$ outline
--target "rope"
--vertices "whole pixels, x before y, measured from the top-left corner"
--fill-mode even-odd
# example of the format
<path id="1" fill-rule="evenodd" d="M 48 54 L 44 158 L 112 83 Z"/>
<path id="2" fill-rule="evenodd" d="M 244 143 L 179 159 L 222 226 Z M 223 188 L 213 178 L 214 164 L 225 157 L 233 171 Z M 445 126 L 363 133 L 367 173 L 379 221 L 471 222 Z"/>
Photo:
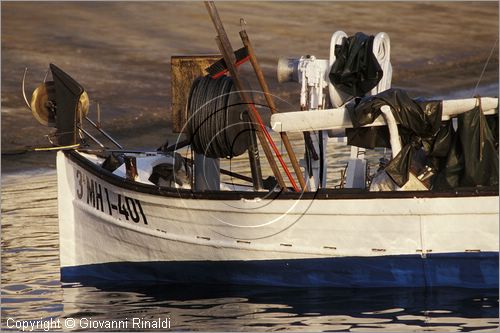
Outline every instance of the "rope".
<path id="1" fill-rule="evenodd" d="M 488 64 L 496 46 L 498 42 L 498 35 L 497 38 L 494 44 L 486 61 L 481 73 L 478 81 L 473 91 L 473 92 L 472 96 L 474 97 L 476 95 L 476 91 L 482 79 Z"/>
<path id="2" fill-rule="evenodd" d="M 249 132 L 251 129 L 251 125 L 243 120 L 242 113 L 246 112 L 239 106 L 243 104 L 239 98 L 234 92 L 234 87 L 232 79 L 225 76 L 215 79 L 206 76 L 196 79 L 192 86 L 188 101 L 188 113 L 189 117 L 187 129 L 187 132 L 192 148 L 195 152 L 211 158 L 230 158 L 241 155 L 248 149 L 249 143 Z"/>

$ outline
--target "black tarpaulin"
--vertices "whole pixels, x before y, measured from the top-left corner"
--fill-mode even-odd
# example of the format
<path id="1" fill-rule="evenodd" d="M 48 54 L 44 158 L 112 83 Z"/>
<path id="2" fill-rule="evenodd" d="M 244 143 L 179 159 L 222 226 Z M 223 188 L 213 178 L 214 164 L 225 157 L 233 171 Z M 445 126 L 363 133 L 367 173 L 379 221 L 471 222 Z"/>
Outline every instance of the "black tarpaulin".
<path id="1" fill-rule="evenodd" d="M 410 98 L 406 91 L 399 89 L 392 88 L 378 94 L 360 99 L 358 103 L 348 109 L 349 114 L 354 127 L 355 128 L 370 124 L 382 114 L 380 108 L 384 105 L 389 105 L 396 120 L 402 128 L 406 129 L 411 132 L 419 134 L 421 136 L 429 136 L 434 134 L 438 130 L 441 123 L 442 110 L 440 101 L 416 101 Z"/>
<path id="2" fill-rule="evenodd" d="M 363 96 L 378 84 L 384 74 L 372 50 L 374 37 L 358 32 L 353 36 L 343 39 L 342 44 L 335 46 L 335 52 L 336 60 L 332 66 L 329 76 L 330 80 L 335 87 L 341 91 L 356 97 Z"/>
<path id="3" fill-rule="evenodd" d="M 490 117 L 485 117 L 480 108 L 479 106 L 473 110 L 460 115 L 457 118 L 458 127 L 456 133 L 452 128 L 451 134 L 452 138 L 447 155 L 442 166 L 437 175 L 434 184 L 434 189 L 443 189 L 460 187 L 483 186 L 487 186 L 498 185 L 499 162 L 498 149 L 498 114 Z"/>
<path id="4" fill-rule="evenodd" d="M 438 101 L 420 101 L 411 99 L 405 91 L 398 89 L 390 89 L 377 95 L 360 99 L 348 109 L 354 128 L 345 132 L 348 139 L 348 144 L 365 148 L 384 147 L 389 147 L 389 133 L 386 126 L 372 127 L 360 127 L 369 124 L 381 115 L 380 108 L 384 105 L 389 105 L 398 125 L 400 137 L 403 147 L 399 154 L 389 162 L 385 169 L 387 173 L 396 184 L 401 187 L 407 182 L 414 153 L 425 153 L 427 160 L 427 165 L 437 172 L 433 182 L 432 189 L 440 189 L 462 187 L 498 185 L 498 115 L 485 117 L 481 110 L 480 106 L 457 117 L 457 131 L 453 127 L 452 121 L 441 122 L 442 112 L 442 103 Z"/>
<path id="5" fill-rule="evenodd" d="M 381 115 L 381 107 L 388 104 L 398 124 L 398 129 L 403 147 L 399 154 L 386 166 L 385 171 L 398 186 L 402 187 L 408 180 L 410 167 L 413 154 L 421 148 L 425 142 L 434 137 L 440 129 L 442 110 L 440 101 L 425 101 L 419 102 L 411 99 L 407 93 L 400 89 L 389 89 L 379 94 L 361 99 L 352 107 L 348 109 L 354 129 L 347 131 L 348 144 L 371 149 L 378 146 L 389 147 L 389 133 L 386 126 L 362 128 L 361 126 L 370 124 Z"/>

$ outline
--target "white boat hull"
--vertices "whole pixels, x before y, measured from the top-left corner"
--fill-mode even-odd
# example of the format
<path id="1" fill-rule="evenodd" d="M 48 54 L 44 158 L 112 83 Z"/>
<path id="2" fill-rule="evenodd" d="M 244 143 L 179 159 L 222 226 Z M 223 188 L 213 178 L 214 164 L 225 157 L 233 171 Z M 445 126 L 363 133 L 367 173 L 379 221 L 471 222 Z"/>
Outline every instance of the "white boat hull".
<path id="1" fill-rule="evenodd" d="M 195 198 L 185 192 L 174 193 L 151 186 L 123 185 L 118 177 L 100 173 L 76 153 L 58 152 L 58 170 L 61 276 L 63 281 L 113 280 L 251 284 L 290 286 L 388 287 L 453 286 L 477 288 L 498 288 L 498 195 L 452 195 L 432 196 L 427 194 L 389 193 L 316 194 L 307 194 L 301 197 L 281 195 L 277 198 L 251 198 L 257 194 L 214 193 L 202 194 Z"/>

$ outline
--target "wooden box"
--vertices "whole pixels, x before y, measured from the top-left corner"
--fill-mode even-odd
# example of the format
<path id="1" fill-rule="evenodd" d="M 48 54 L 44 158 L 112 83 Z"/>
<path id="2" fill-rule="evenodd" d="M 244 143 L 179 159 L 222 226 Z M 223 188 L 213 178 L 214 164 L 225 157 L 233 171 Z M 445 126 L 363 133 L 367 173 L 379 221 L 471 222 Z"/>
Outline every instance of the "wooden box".
<path id="1" fill-rule="evenodd" d="M 223 56 L 220 55 L 184 55 L 180 56 L 171 56 L 171 97 L 173 132 L 178 133 L 185 132 L 185 128 L 183 128 L 188 119 L 187 112 L 187 103 L 192 82 L 199 76 L 203 76 L 208 73 L 204 70 Z"/>

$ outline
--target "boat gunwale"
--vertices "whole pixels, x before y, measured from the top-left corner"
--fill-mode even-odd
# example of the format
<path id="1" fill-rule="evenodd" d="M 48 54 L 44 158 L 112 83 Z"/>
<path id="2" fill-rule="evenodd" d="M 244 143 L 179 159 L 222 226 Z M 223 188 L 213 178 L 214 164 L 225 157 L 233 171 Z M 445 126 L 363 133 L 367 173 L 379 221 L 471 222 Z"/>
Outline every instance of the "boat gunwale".
<path id="1" fill-rule="evenodd" d="M 230 200 L 253 199 L 257 198 L 275 200 L 293 200 L 302 199 L 311 200 L 315 199 L 324 200 L 355 199 L 392 199 L 441 198 L 460 197 L 499 196 L 499 191 L 498 186 L 472 187 L 467 187 L 441 191 L 370 191 L 366 189 L 323 189 L 313 192 L 298 193 L 293 191 L 267 192 L 225 191 L 214 191 L 194 192 L 191 190 L 166 187 L 161 187 L 128 180 L 116 175 L 92 162 L 74 150 L 68 150 L 63 152 L 67 158 L 97 177 L 111 184 L 121 188 L 142 193 L 173 198 L 215 200 Z"/>

